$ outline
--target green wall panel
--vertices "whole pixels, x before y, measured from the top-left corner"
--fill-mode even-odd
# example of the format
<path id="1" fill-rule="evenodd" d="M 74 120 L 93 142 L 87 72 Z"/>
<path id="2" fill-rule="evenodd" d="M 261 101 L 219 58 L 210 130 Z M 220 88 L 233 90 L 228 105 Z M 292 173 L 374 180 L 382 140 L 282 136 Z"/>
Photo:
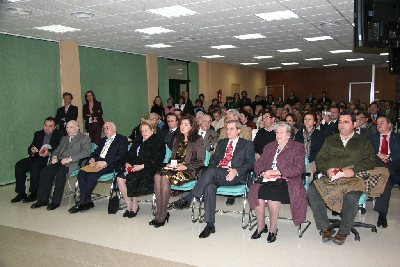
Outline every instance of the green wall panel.
<path id="1" fill-rule="evenodd" d="M 118 128 L 118 132 L 124 135 L 129 135 L 134 127 L 139 123 L 140 117 L 148 112 L 148 100 L 146 64 L 146 59 L 144 56 L 93 48 L 79 47 L 82 96 L 84 100 L 84 95 L 87 90 L 93 90 L 98 101 L 102 102 L 102 106 L 104 111 L 104 119 L 115 122 Z"/>
<path id="2" fill-rule="evenodd" d="M 169 86 L 168 67 L 168 60 L 165 58 L 158 58 L 158 75 L 159 91 L 159 95 L 161 98 L 163 102 L 163 103 L 165 107 L 167 103 L 167 99 L 170 97 L 169 90 Z"/>
<path id="3" fill-rule="evenodd" d="M 0 185 L 10 183 L 15 181 L 14 172 L 14 168 L 16 161 L 27 156 L 27 148 L 32 140 L 33 134 L 36 130 L 42 129 L 44 118 L 48 116 L 55 116 L 56 110 L 60 102 L 60 77 L 59 50 L 58 43 L 31 39 L 0 34 L 0 105 L 3 109 L 0 113 L 0 123 L 3 127 L 2 140 L 0 143 L 0 160 L 1 164 L 0 173 Z"/>
<path id="4" fill-rule="evenodd" d="M 194 105 L 195 100 L 198 98 L 199 92 L 199 67 L 197 62 L 190 62 L 189 65 L 189 80 L 191 81 L 190 84 L 190 98 Z"/>

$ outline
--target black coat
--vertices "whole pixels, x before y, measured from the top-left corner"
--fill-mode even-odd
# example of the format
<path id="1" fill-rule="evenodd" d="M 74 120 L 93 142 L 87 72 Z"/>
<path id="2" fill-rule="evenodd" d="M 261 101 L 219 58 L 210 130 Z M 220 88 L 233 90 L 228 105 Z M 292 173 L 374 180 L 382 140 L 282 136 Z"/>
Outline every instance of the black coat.
<path id="1" fill-rule="evenodd" d="M 44 130 L 41 130 L 34 133 L 34 137 L 31 144 L 28 148 L 28 154 L 32 157 L 37 157 L 39 156 L 38 153 L 32 153 L 31 149 L 32 147 L 36 147 L 39 151 L 41 147 L 42 147 L 45 134 Z M 50 152 L 56 149 L 58 146 L 60 142 L 61 138 L 61 134 L 59 130 L 55 129 L 52 134 L 52 135 L 50 139 L 50 145 L 52 148 L 53 149 L 49 150 Z"/>
<path id="2" fill-rule="evenodd" d="M 312 132 L 311 139 L 311 145 L 310 149 L 309 162 L 314 162 L 316 157 L 322 146 L 325 140 L 325 136 L 324 135 L 320 130 L 316 129 Z M 294 140 L 296 141 L 304 144 L 304 139 L 303 130 L 299 130 L 296 134 Z"/>
<path id="3" fill-rule="evenodd" d="M 70 105 L 66 114 L 65 111 L 65 106 L 60 107 L 57 111 L 55 119 L 58 126 L 58 128 L 61 132 L 62 135 L 66 135 L 67 134 L 66 129 L 66 123 L 72 120 L 77 120 L 78 114 L 78 107 L 76 106 Z"/>

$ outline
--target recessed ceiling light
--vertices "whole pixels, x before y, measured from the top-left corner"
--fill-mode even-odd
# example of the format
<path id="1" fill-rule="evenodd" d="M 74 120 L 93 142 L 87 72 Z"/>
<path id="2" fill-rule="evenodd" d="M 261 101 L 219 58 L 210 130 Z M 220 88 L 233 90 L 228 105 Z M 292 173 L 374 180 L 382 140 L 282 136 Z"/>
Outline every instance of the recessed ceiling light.
<path id="1" fill-rule="evenodd" d="M 303 51 L 297 48 L 294 48 L 290 49 L 276 50 L 279 52 L 285 53 L 286 52 L 299 52 Z"/>
<path id="2" fill-rule="evenodd" d="M 230 45 L 220 45 L 216 46 L 211 46 L 211 48 L 218 49 L 224 49 L 237 48 L 236 46 Z"/>
<path id="3" fill-rule="evenodd" d="M 322 66 L 324 66 L 325 67 L 336 66 L 339 64 L 327 64 Z"/>
<path id="4" fill-rule="evenodd" d="M 345 60 L 349 62 L 354 61 L 362 61 L 365 59 L 363 58 L 353 58 L 349 59 L 347 59 Z"/>
<path id="5" fill-rule="evenodd" d="M 304 38 L 302 39 L 305 39 L 307 41 L 312 42 L 316 41 L 329 40 L 333 39 L 332 37 L 328 36 L 322 36 L 318 37 Z"/>
<path id="6" fill-rule="evenodd" d="M 147 34 L 151 35 L 154 34 L 159 34 L 171 32 L 175 32 L 172 30 L 161 27 L 151 27 L 149 28 L 137 29 L 134 31 Z"/>
<path id="7" fill-rule="evenodd" d="M 78 29 L 61 25 L 50 25 L 46 26 L 38 27 L 33 28 L 36 29 L 51 32 L 60 33 L 73 32 L 77 31 L 81 31 L 82 30 Z"/>
<path id="8" fill-rule="evenodd" d="M 95 15 L 94 13 L 81 11 L 76 11 L 78 12 L 72 12 L 71 15 L 72 16 L 79 19 L 93 18 Z"/>
<path id="9" fill-rule="evenodd" d="M 209 56 L 201 56 L 204 58 L 210 58 L 208 59 L 217 58 L 222 58 L 226 56 L 218 55 L 211 55 Z"/>
<path id="10" fill-rule="evenodd" d="M 14 7 L 8 7 L 10 8 L 5 8 L 4 11 L 6 11 L 8 13 L 18 15 L 28 15 L 32 14 L 32 11 L 27 9 Z"/>
<path id="11" fill-rule="evenodd" d="M 286 11 L 280 11 L 265 13 L 255 14 L 255 16 L 267 21 L 280 20 L 294 18 L 298 18 L 299 16 L 293 12 L 289 10 L 284 10 Z"/>
<path id="12" fill-rule="evenodd" d="M 388 56 L 390 54 L 386 52 L 387 53 L 380 53 L 380 56 Z"/>
<path id="13" fill-rule="evenodd" d="M 272 67 L 268 68 L 269 70 L 280 69 L 282 68 L 280 67 Z"/>
<path id="14" fill-rule="evenodd" d="M 308 58 L 304 60 L 308 61 L 316 61 L 323 60 L 323 58 Z"/>
<path id="15" fill-rule="evenodd" d="M 14 3 L 22 1 L 20 0 L 5 0 L 5 2 L 9 2 Z"/>
<path id="16" fill-rule="evenodd" d="M 286 66 L 293 65 L 297 65 L 300 63 L 294 62 L 290 62 L 286 63 L 281 63 L 281 64 Z"/>
<path id="17" fill-rule="evenodd" d="M 253 58 L 258 59 L 264 59 L 273 58 L 273 56 L 256 56 Z"/>
<path id="18" fill-rule="evenodd" d="M 263 35 L 256 33 L 258 34 L 247 34 L 243 35 L 233 36 L 233 38 L 242 39 L 240 40 L 256 39 L 266 38 L 267 37 Z"/>
<path id="19" fill-rule="evenodd" d="M 389 60 L 387 60 L 386 63 L 389 63 Z"/>
<path id="20" fill-rule="evenodd" d="M 333 54 L 342 53 L 348 53 L 353 51 L 351 50 L 331 50 L 333 51 L 328 51 Z"/>
<path id="21" fill-rule="evenodd" d="M 198 13 L 194 11 L 179 5 L 174 6 L 155 9 L 150 9 L 145 11 L 147 12 L 159 15 L 170 18 L 175 17 L 185 16 L 197 14 Z"/>
<path id="22" fill-rule="evenodd" d="M 162 43 L 156 43 L 158 44 L 146 45 L 146 47 L 155 48 L 166 48 L 171 47 L 171 45 L 167 45 Z"/>
<path id="23" fill-rule="evenodd" d="M 245 66 L 250 65 L 256 65 L 260 63 L 252 62 L 244 62 L 239 64 L 243 65 L 247 65 Z"/>

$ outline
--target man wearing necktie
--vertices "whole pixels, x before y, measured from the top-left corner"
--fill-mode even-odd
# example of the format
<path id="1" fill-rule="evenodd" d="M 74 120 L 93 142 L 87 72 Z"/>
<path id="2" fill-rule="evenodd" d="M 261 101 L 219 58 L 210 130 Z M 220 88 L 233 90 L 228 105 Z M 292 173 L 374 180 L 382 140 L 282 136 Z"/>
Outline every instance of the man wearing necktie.
<path id="1" fill-rule="evenodd" d="M 207 225 L 198 237 L 200 238 L 207 238 L 211 233 L 215 233 L 215 228 L 214 224 L 215 220 L 216 196 L 217 188 L 221 186 L 246 184 L 246 175 L 253 167 L 255 159 L 254 147 L 252 142 L 238 137 L 243 126 L 239 121 L 228 121 L 226 126 L 227 138 L 218 141 L 216 149 L 210 160 L 208 168 L 200 178 L 191 193 L 186 197 L 181 199 L 182 202 L 188 202 L 187 197 L 192 196 L 199 198 L 203 195 L 205 211 L 205 216 L 204 218 Z"/>
<path id="2" fill-rule="evenodd" d="M 67 123 L 72 120 L 77 120 L 78 114 L 78 107 L 75 106 L 71 104 L 72 102 L 73 97 L 71 93 L 67 92 L 66 91 L 63 95 L 64 106 L 59 108 L 57 111 L 56 116 L 55 118 L 58 125 L 58 128 L 63 136 L 67 135 L 66 126 Z"/>
<path id="3" fill-rule="evenodd" d="M 59 207 L 61 202 L 67 177 L 73 171 L 79 167 L 78 163 L 81 159 L 90 156 L 90 138 L 79 131 L 78 123 L 74 120 L 67 122 L 66 130 L 68 135 L 63 137 L 62 138 L 58 147 L 52 154 L 50 165 L 42 169 L 40 175 L 39 186 L 37 196 L 37 202 L 32 205 L 31 208 L 35 209 L 46 205 L 48 210 L 53 210 Z M 52 203 L 49 204 L 49 199 L 53 183 L 55 184 L 53 194 Z"/>
<path id="4" fill-rule="evenodd" d="M 77 177 L 80 191 L 80 202 L 69 209 L 69 213 L 75 213 L 93 208 L 94 204 L 91 200 L 91 195 L 97 184 L 98 179 L 103 175 L 113 171 L 117 162 L 123 159 L 128 150 L 128 144 L 127 137 L 117 134 L 116 125 L 112 122 L 105 122 L 103 126 L 103 130 L 105 137 L 101 140 L 100 144 L 90 156 L 89 165 L 94 168 L 98 168 L 98 172 L 87 172 L 83 170 L 80 170 Z"/>
<path id="5" fill-rule="evenodd" d="M 376 166 L 381 167 L 387 167 L 389 171 L 390 175 L 385 187 L 383 194 L 376 200 L 374 208 L 379 214 L 377 224 L 378 227 L 386 228 L 388 225 L 386 215 L 387 217 L 391 193 L 393 186 L 400 183 L 400 135 L 396 133 L 392 132 L 393 128 L 389 118 L 385 116 L 380 116 L 377 120 L 377 127 L 378 133 L 376 133 L 371 136 L 371 140 L 376 154 Z"/>
<path id="6" fill-rule="evenodd" d="M 202 136 L 207 151 L 211 151 L 214 149 L 216 141 L 218 140 L 218 133 L 209 127 L 211 127 L 211 116 L 207 114 L 206 114 L 202 116 L 200 123 L 199 131 L 199 135 Z"/>

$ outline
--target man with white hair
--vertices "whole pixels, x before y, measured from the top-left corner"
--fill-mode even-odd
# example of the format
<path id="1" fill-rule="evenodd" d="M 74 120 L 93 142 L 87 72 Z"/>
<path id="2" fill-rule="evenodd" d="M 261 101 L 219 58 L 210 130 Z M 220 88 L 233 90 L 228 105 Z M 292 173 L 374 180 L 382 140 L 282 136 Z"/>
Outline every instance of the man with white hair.
<path id="1" fill-rule="evenodd" d="M 62 138 L 58 147 L 52 154 L 51 160 L 51 164 L 41 170 L 37 197 L 37 201 L 31 207 L 33 209 L 46 206 L 48 210 L 53 210 L 59 207 L 61 202 L 67 177 L 70 173 L 79 167 L 78 163 L 81 159 L 90 156 L 90 138 L 86 135 L 80 132 L 78 123 L 74 120 L 72 120 L 67 123 L 66 127 L 67 135 Z M 55 185 L 53 193 L 52 203 L 49 204 L 49 199 L 53 183 L 54 180 Z"/>
<path id="2" fill-rule="evenodd" d="M 202 116 L 199 127 L 199 132 L 198 130 L 199 135 L 203 138 L 206 149 L 206 150 L 211 151 L 213 150 L 216 142 L 217 142 L 218 138 L 218 133 L 209 127 L 211 127 L 211 116 L 207 114 L 206 114 Z"/>
<path id="3" fill-rule="evenodd" d="M 94 204 L 91 200 L 91 195 L 97 184 L 98 179 L 103 175 L 113 171 L 117 162 L 123 158 L 128 150 L 128 142 L 126 137 L 117 133 L 116 125 L 112 122 L 106 122 L 103 126 L 103 130 L 105 137 L 101 140 L 100 144 L 92 154 L 90 155 L 89 166 L 94 168 L 96 172 L 87 172 L 83 170 L 80 170 L 77 177 L 80 191 L 80 199 L 79 203 L 69 209 L 69 213 L 75 213 L 93 208 Z"/>
<path id="4" fill-rule="evenodd" d="M 248 126 L 243 125 L 242 129 L 241 127 L 240 136 L 238 137 L 248 140 L 252 141 L 252 132 L 251 128 L 247 127 Z M 239 121 L 239 111 L 235 109 L 229 109 L 226 113 L 226 120 L 229 121 Z M 225 124 L 225 127 L 221 129 L 220 133 L 219 140 L 226 138 L 227 138 L 227 129 Z"/>

